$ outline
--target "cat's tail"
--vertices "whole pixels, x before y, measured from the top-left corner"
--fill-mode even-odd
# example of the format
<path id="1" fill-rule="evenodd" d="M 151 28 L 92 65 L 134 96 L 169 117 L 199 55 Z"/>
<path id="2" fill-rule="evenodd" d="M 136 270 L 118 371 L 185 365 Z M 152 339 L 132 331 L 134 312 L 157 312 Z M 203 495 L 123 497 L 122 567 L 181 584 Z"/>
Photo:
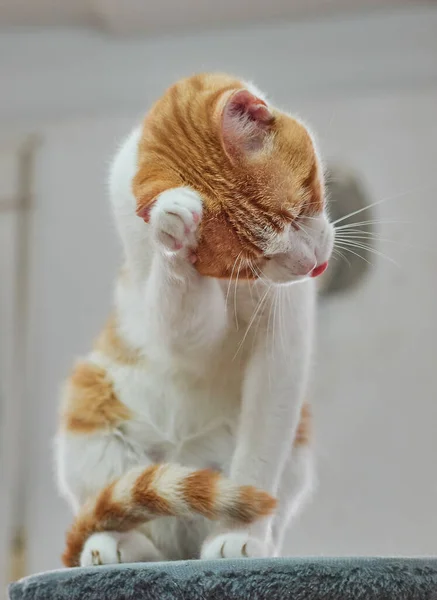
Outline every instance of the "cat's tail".
<path id="1" fill-rule="evenodd" d="M 272 513 L 277 501 L 265 492 L 250 486 L 239 486 L 212 469 L 198 470 L 174 464 L 160 464 L 147 467 L 136 467 L 108 485 L 98 494 L 83 505 L 67 535 L 65 551 L 62 558 L 65 566 L 69 567 L 78 566 L 81 552 L 85 542 L 93 533 L 105 531 L 127 531 L 155 518 L 164 516 L 191 517 L 196 514 L 201 515 L 211 520 L 220 520 L 230 525 L 249 524 Z"/>

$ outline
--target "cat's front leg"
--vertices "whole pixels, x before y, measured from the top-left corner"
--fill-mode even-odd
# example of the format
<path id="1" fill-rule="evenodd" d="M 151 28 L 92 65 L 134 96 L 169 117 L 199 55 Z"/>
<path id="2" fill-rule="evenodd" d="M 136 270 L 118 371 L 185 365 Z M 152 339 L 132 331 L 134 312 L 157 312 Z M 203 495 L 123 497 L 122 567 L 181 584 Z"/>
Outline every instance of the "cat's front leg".
<path id="1" fill-rule="evenodd" d="M 200 275 L 195 269 L 198 228 L 201 222 L 203 209 L 201 197 L 191 188 L 174 188 L 161 193 L 150 211 L 150 223 L 154 252 L 151 269 L 146 286 L 146 300 L 151 326 L 155 328 L 161 341 L 185 351 L 208 346 L 220 338 L 225 329 L 227 321 L 225 299 L 217 281 Z"/>
<path id="2" fill-rule="evenodd" d="M 242 484 L 254 485 L 277 497 L 280 487 L 282 475 L 299 422 L 306 386 L 312 337 L 314 294 L 314 286 L 309 282 L 290 287 L 288 300 L 282 303 L 281 310 L 287 308 L 287 312 L 278 317 L 272 327 L 286 327 L 285 331 L 268 330 L 268 324 L 262 335 L 258 335 L 248 364 L 243 387 L 242 407 L 235 451 L 231 464 L 230 479 Z M 219 529 L 204 543 L 201 554 L 202 558 L 231 558 L 249 556 L 271 556 L 275 550 L 272 535 L 272 518 L 267 518 L 242 530 L 230 532 Z M 288 512 L 279 511 L 278 516 L 282 515 L 285 522 Z M 275 522 L 276 527 L 282 528 L 282 524 Z"/>

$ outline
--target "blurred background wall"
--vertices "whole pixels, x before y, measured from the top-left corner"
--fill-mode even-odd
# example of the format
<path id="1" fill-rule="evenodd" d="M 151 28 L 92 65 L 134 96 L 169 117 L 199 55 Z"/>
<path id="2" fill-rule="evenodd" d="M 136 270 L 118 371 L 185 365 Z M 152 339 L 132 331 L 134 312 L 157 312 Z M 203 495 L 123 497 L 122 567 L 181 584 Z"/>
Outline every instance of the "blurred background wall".
<path id="1" fill-rule="evenodd" d="M 371 202 L 380 202 L 370 216 L 378 220 L 372 265 L 364 282 L 352 291 L 326 298 L 320 305 L 319 339 L 312 394 L 315 412 L 320 478 L 319 492 L 289 536 L 289 554 L 434 554 L 437 536 L 437 485 L 435 476 L 437 405 L 435 377 L 436 347 L 437 246 L 435 236 L 437 213 L 435 173 L 437 128 L 437 4 L 433 2 L 332 2 L 212 3 L 190 0 L 181 11 L 182 3 L 160 2 L 12 2 L 0 7 L 0 504 L 0 571 L 6 579 L 14 539 L 20 552 L 19 574 L 59 567 L 64 531 L 71 518 L 53 485 L 52 446 L 60 385 L 75 357 L 85 352 L 109 311 L 112 281 L 121 257 L 106 199 L 106 177 L 109 159 L 120 141 L 162 91 L 177 78 L 201 70 L 225 70 L 253 80 L 280 106 L 299 115 L 315 129 L 326 162 L 342 166 L 365 184 Z"/>

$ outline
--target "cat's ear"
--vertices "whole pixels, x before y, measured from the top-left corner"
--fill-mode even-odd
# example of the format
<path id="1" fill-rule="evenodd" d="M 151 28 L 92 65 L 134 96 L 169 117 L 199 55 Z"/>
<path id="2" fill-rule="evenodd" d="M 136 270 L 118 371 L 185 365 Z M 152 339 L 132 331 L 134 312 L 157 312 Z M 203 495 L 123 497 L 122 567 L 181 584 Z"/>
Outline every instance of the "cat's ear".
<path id="1" fill-rule="evenodd" d="M 239 154 L 250 154 L 259 151 L 263 149 L 271 132 L 274 121 L 274 117 L 267 105 L 265 101 L 255 95 L 246 89 L 242 89 L 233 93 L 227 100 L 222 113 L 222 119 L 221 123 L 223 143 L 226 151 L 232 157 Z"/>

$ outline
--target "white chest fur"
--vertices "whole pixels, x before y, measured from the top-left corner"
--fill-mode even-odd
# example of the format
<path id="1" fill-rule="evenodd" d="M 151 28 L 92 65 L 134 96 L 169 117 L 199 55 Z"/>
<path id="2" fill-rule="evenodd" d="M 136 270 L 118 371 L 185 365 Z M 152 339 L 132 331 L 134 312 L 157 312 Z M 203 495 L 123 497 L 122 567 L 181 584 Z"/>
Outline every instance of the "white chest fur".
<path id="1" fill-rule="evenodd" d="M 165 366 L 153 360 L 140 365 L 118 365 L 98 353 L 93 353 L 91 359 L 106 369 L 113 383 L 117 398 L 131 410 L 132 418 L 121 427 L 121 435 L 138 456 L 146 455 L 153 461 L 170 461 L 199 467 L 212 466 L 226 470 L 234 448 L 234 441 L 240 410 L 244 352 L 235 359 L 227 346 L 236 344 L 231 342 L 217 349 L 202 366 L 200 370 L 189 372 L 181 365 L 173 364 Z"/>

